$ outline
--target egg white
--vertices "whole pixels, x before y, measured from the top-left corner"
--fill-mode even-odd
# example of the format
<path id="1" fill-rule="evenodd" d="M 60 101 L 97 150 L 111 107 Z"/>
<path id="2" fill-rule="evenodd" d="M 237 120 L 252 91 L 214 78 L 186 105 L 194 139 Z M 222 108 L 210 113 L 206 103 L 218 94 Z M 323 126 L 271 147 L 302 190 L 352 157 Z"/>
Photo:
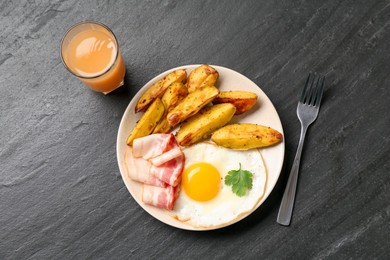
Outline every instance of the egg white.
<path id="1" fill-rule="evenodd" d="M 170 213 L 174 217 L 180 221 L 185 222 L 194 227 L 212 227 L 223 226 L 229 223 L 234 222 L 244 214 L 254 209 L 254 208 L 264 194 L 267 180 L 267 175 L 264 163 L 260 152 L 256 149 L 245 151 L 241 151 L 224 148 L 208 142 L 202 142 L 182 150 L 186 156 L 185 169 L 195 163 L 202 162 L 206 162 L 212 164 L 219 172 L 221 176 L 221 182 L 220 189 L 216 197 L 209 201 L 203 202 L 196 201 L 188 197 L 184 190 L 181 190 L 180 194 L 175 203 L 174 209 Z M 225 185 L 224 179 L 230 170 L 238 170 L 240 162 L 242 170 L 247 170 L 253 173 L 253 187 L 242 198 L 232 192 L 232 187 Z"/>

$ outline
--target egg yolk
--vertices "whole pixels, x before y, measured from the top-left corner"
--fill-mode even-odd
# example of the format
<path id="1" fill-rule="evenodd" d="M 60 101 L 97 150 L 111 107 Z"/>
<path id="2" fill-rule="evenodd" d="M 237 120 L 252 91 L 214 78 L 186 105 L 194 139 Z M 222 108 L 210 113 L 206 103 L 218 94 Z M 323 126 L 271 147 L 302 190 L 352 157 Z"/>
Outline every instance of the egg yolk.
<path id="1" fill-rule="evenodd" d="M 202 163 L 196 163 L 185 169 L 182 175 L 182 187 L 185 192 L 188 196 L 194 200 L 199 201 L 206 201 L 210 200 L 216 196 L 219 191 L 220 187 L 221 178 L 219 173 L 217 169 L 212 165 L 208 163 L 200 162 Z"/>

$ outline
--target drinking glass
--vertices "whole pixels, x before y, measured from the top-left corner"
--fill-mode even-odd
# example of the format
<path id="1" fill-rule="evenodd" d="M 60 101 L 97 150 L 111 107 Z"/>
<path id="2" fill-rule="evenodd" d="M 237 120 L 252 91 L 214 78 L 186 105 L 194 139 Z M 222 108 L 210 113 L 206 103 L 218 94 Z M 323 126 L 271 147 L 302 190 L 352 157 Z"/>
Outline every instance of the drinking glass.
<path id="1" fill-rule="evenodd" d="M 75 24 L 67 31 L 61 43 L 61 58 L 65 67 L 74 75 L 93 90 L 99 92 L 106 94 L 116 89 L 124 84 L 125 66 L 119 47 L 118 42 L 113 32 L 105 24 L 88 21 Z"/>

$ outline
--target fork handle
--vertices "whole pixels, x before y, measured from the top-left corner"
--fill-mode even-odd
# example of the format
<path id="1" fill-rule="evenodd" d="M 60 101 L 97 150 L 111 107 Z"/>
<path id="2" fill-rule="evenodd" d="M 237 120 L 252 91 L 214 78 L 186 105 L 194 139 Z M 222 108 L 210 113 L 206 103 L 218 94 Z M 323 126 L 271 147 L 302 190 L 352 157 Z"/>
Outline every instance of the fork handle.
<path id="1" fill-rule="evenodd" d="M 298 175 L 302 150 L 308 126 L 302 124 L 301 129 L 301 133 L 299 142 L 293 165 L 291 169 L 285 192 L 284 192 L 277 218 L 277 222 L 282 225 L 286 226 L 290 225 L 291 218 L 293 209 L 296 191 L 297 185 Z"/>

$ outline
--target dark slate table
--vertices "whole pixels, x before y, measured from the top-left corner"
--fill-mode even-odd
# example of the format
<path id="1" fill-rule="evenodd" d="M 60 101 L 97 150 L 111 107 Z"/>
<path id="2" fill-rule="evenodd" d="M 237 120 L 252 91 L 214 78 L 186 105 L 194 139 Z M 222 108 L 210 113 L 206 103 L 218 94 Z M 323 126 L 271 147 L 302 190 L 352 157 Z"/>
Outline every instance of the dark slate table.
<path id="1" fill-rule="evenodd" d="M 390 1 L 96 1 L 58 1 L 1 1 L 0 6 L 0 118 L 1 122 L 0 149 L 0 259 L 194 259 L 199 258 L 224 259 L 325 259 L 385 259 L 390 257 L 390 169 L 389 164 L 390 90 Z M 231 68 L 245 75 L 259 85 L 272 101 L 280 116 L 285 132 L 286 150 L 283 170 L 275 188 L 264 204 L 246 219 L 226 228 L 205 232 L 193 232 L 173 228 L 153 218 L 134 201 L 121 179 L 116 158 L 116 136 L 122 115 L 133 96 L 147 81 L 165 70 L 182 65 L 208 63 Z M 108 96 L 91 91 L 67 72 L 60 60 L 59 45 L 63 34 L 73 23 L 93 19 L 107 25 L 117 34 L 127 69 L 126 85 Z M 280 202 L 299 139 L 300 127 L 296 114 L 297 100 L 309 70 L 326 74 L 326 89 L 319 118 L 309 130 L 305 146 L 293 219 L 290 228 L 275 223 Z"/>

